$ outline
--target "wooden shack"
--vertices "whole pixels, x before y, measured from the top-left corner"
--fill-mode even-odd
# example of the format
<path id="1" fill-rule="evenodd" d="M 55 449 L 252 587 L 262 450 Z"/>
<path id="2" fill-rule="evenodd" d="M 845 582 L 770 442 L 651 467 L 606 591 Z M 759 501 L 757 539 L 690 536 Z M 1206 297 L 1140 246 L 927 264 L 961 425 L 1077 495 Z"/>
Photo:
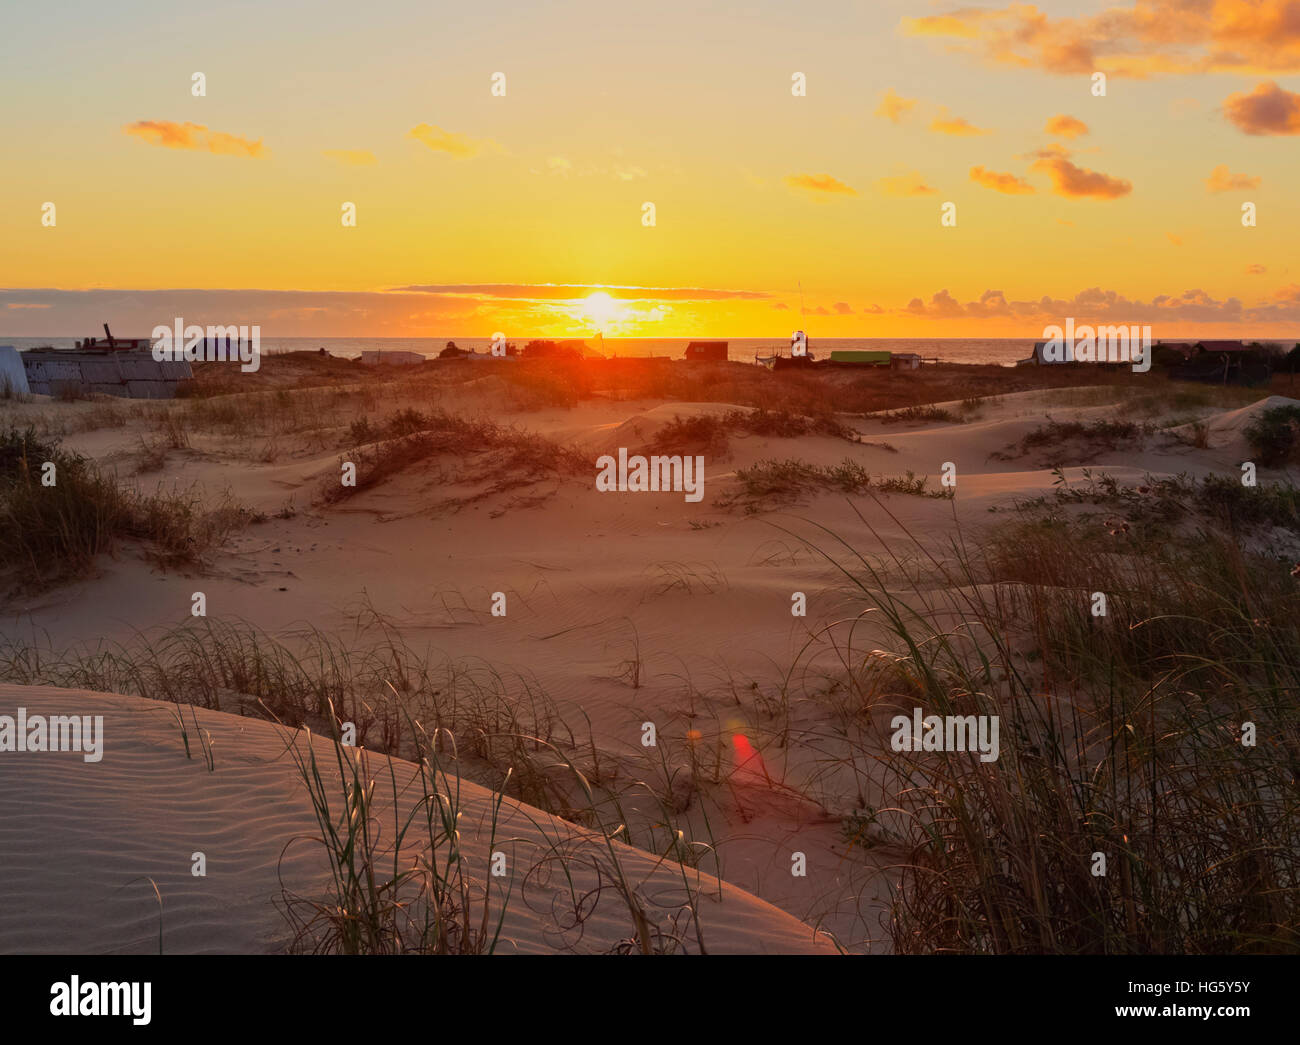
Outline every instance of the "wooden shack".
<path id="1" fill-rule="evenodd" d="M 686 349 L 684 358 L 689 361 L 727 362 L 728 358 L 728 341 L 690 341 Z"/>

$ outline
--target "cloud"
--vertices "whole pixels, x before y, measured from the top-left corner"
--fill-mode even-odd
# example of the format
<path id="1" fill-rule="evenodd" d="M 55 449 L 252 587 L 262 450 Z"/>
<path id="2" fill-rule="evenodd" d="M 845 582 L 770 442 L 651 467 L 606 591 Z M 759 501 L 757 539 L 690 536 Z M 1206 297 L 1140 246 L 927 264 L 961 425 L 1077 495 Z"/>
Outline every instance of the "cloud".
<path id="1" fill-rule="evenodd" d="M 971 180 L 982 186 L 1002 193 L 1014 195 L 1035 193 L 1036 189 L 1024 179 L 1012 173 L 1002 173 L 989 170 L 981 166 L 971 167 L 970 174 Z"/>
<path id="2" fill-rule="evenodd" d="M 991 134 L 991 130 L 976 127 L 963 118 L 949 116 L 947 107 L 942 107 L 939 115 L 934 118 L 930 125 L 930 130 L 939 133 L 954 136 L 977 136 Z"/>
<path id="3" fill-rule="evenodd" d="M 637 318 L 664 318 L 675 302 L 772 301 L 776 295 L 767 291 L 680 287 L 606 287 L 598 285 L 449 284 L 362 291 L 315 291 L 239 289 L 115 289 L 77 290 L 0 288 L 0 310 L 13 337 L 68 336 L 99 332 L 104 317 L 111 316 L 115 334 L 124 337 L 146 337 L 156 324 L 171 325 L 177 315 L 196 325 L 260 324 L 265 337 L 476 336 L 471 332 L 496 329 L 532 331 L 535 336 L 573 331 L 575 310 L 592 291 L 604 290 Z"/>
<path id="4" fill-rule="evenodd" d="M 836 302 L 833 307 L 836 314 L 843 315 L 850 315 L 854 313 L 852 307 L 845 302 Z"/>
<path id="5" fill-rule="evenodd" d="M 1184 241 L 1182 237 L 1171 232 L 1166 232 L 1166 237 L 1171 244 L 1175 246 L 1181 247 Z"/>
<path id="6" fill-rule="evenodd" d="M 1232 174 L 1226 164 L 1222 164 L 1215 167 L 1206 181 L 1207 191 L 1213 193 L 1259 188 L 1262 180 L 1259 176 L 1250 176 L 1243 174 Z"/>
<path id="7" fill-rule="evenodd" d="M 123 126 L 123 132 L 152 145 L 182 150 L 207 151 L 215 154 L 244 156 L 250 158 L 262 158 L 270 152 L 263 145 L 261 139 L 254 141 L 235 135 L 210 131 L 206 126 L 187 122 L 141 120 Z"/>
<path id="8" fill-rule="evenodd" d="M 351 166 L 368 166 L 377 164 L 377 158 L 370 150 L 324 150 L 323 155 L 344 165 Z"/>
<path id="9" fill-rule="evenodd" d="M 858 191 L 828 174 L 800 174 L 787 176 L 783 179 L 786 185 L 795 190 L 808 192 L 817 196 L 832 195 L 841 195 L 856 196 Z"/>
<path id="10" fill-rule="evenodd" d="M 914 170 L 905 174 L 877 179 L 876 185 L 879 191 L 888 196 L 903 197 L 929 195 L 937 194 L 938 190 L 926 184 L 919 173 Z"/>
<path id="11" fill-rule="evenodd" d="M 1300 134 L 1300 95 L 1280 88 L 1275 82 L 1258 83 L 1250 93 L 1241 92 L 1230 95 L 1224 102 L 1224 116 L 1244 133 L 1251 136 Z M 1296 10 L 1297 34 L 1300 34 L 1300 9 Z"/>
<path id="12" fill-rule="evenodd" d="M 903 27 L 909 35 L 921 36 L 934 35 L 976 39 L 979 35 L 978 27 L 964 20 L 963 12 L 952 15 L 927 16 L 916 18 L 904 17 L 902 21 Z"/>
<path id="13" fill-rule="evenodd" d="M 1066 114 L 1058 114 L 1048 119 L 1045 128 L 1046 133 L 1054 136 L 1072 139 L 1089 133 L 1089 127 L 1082 121 Z"/>
<path id="14" fill-rule="evenodd" d="M 498 152 L 503 151 L 499 144 L 490 140 L 477 140 L 422 122 L 408 132 L 407 137 L 419 141 L 433 151 L 445 153 L 459 159 L 471 158 L 485 152 Z"/>
<path id="15" fill-rule="evenodd" d="M 609 286 L 597 284 L 498 284 L 436 284 L 408 285 L 389 288 L 387 292 L 396 293 L 445 295 L 468 295 L 482 298 L 532 300 L 565 300 L 583 297 L 595 291 L 605 292 L 613 299 L 632 300 L 716 301 L 727 300 L 766 300 L 772 296 L 767 292 L 747 290 L 696 288 L 621 286 Z"/>
<path id="16" fill-rule="evenodd" d="M 905 98 L 898 95 L 892 87 L 882 93 L 880 104 L 875 111 L 875 115 L 885 117 L 897 125 L 916 105 L 918 100 Z"/>
<path id="17" fill-rule="evenodd" d="M 964 314 L 963 306 L 945 288 L 932 296 L 929 306 L 925 305 L 920 298 L 913 298 L 907 308 L 908 312 L 918 315 L 928 315 L 940 318 L 949 318 L 959 316 Z"/>
<path id="18" fill-rule="evenodd" d="M 9 302 L 4 307 L 9 310 L 18 310 L 33 309 L 38 310 L 51 308 L 51 304 L 45 303 Z"/>
<path id="19" fill-rule="evenodd" d="M 1245 267 L 1245 273 L 1248 275 L 1264 275 L 1267 271 L 1266 265 L 1258 264 L 1251 264 Z"/>
<path id="20" fill-rule="evenodd" d="M 1001 290 L 985 290 L 977 300 L 962 302 L 945 289 L 933 294 L 928 302 L 914 296 L 907 305 L 887 310 L 890 315 L 941 320 L 973 320 L 1003 317 L 1007 319 L 1059 324 L 1068 316 L 1080 322 L 1103 322 L 1119 324 L 1147 323 L 1167 329 L 1178 323 L 1225 323 L 1236 324 L 1293 323 L 1300 320 L 1300 285 L 1294 284 L 1281 288 L 1255 305 L 1247 305 L 1235 297 L 1217 299 L 1202 289 L 1190 289 L 1178 295 L 1158 295 L 1148 300 L 1131 299 L 1115 291 L 1095 287 L 1084 290 L 1067 299 L 1055 299 L 1046 295 L 1036 300 L 1009 300 Z"/>
<path id="21" fill-rule="evenodd" d="M 1077 166 L 1068 159 L 1069 153 L 1060 146 L 1050 146 L 1037 153 L 1038 158 L 1031 166 L 1032 170 L 1047 173 L 1053 182 L 1054 192 L 1058 195 L 1072 199 L 1086 198 L 1106 200 L 1116 199 L 1129 194 L 1132 190 L 1131 182 Z"/>
<path id="22" fill-rule="evenodd" d="M 900 27 L 907 35 L 951 38 L 949 49 L 978 55 L 991 64 L 1038 69 L 1063 76 L 1102 71 L 1114 75 L 1142 78 L 1159 75 L 1213 72 L 1292 72 L 1300 70 L 1300 23 L 1295 0 L 1135 0 L 1130 6 L 1111 6 L 1092 14 L 1054 19 L 1034 4 L 1012 3 L 1000 9 L 963 8 L 946 14 L 903 19 Z"/>

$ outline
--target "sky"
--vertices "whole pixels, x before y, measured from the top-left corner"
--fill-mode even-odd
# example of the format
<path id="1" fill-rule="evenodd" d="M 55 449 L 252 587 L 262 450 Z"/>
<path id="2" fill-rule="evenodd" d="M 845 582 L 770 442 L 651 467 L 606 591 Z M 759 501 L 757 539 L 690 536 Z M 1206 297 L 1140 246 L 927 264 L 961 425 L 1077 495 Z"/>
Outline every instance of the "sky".
<path id="1" fill-rule="evenodd" d="M 856 2 L 444 4 L 436 2 L 53 3 L 0 11 L 0 244 L 0 336 L 86 336 L 108 321 L 119 336 L 142 336 L 172 322 L 260 325 L 264 336 L 467 336 L 787 337 L 796 326 L 816 337 L 1032 337 L 1065 320 L 1149 324 L 1155 337 L 1299 337 L 1300 0 L 1065 0 L 989 5 L 911 0 Z"/>

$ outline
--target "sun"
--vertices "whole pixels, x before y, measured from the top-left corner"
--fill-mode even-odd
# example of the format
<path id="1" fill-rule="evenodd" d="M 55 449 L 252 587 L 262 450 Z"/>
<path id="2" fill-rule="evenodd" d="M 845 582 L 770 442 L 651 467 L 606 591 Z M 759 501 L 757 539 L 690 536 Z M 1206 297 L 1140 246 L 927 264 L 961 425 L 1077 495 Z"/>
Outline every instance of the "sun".
<path id="1" fill-rule="evenodd" d="M 580 309 L 582 315 L 595 326 L 602 331 L 622 320 L 624 312 L 623 307 L 606 292 L 600 291 L 591 294 L 581 302 Z"/>

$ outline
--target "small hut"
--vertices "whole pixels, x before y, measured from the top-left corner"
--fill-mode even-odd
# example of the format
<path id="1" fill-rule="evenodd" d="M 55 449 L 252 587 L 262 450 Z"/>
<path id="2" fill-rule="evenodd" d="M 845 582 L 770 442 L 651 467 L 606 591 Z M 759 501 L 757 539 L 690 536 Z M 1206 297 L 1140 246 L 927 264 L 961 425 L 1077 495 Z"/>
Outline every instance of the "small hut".
<path id="1" fill-rule="evenodd" d="M 686 349 L 684 358 L 689 361 L 727 362 L 728 358 L 728 341 L 690 341 Z"/>
<path id="2" fill-rule="evenodd" d="M 1059 356 L 1059 358 L 1051 358 L 1045 350 L 1049 342 L 1045 341 L 1037 341 L 1034 346 L 1032 355 L 1026 359 L 1017 361 L 1016 366 L 1033 365 L 1047 365 L 1069 363 L 1074 362 L 1073 347 L 1069 341 L 1064 342 L 1060 349 L 1053 352 L 1052 356 Z"/>

